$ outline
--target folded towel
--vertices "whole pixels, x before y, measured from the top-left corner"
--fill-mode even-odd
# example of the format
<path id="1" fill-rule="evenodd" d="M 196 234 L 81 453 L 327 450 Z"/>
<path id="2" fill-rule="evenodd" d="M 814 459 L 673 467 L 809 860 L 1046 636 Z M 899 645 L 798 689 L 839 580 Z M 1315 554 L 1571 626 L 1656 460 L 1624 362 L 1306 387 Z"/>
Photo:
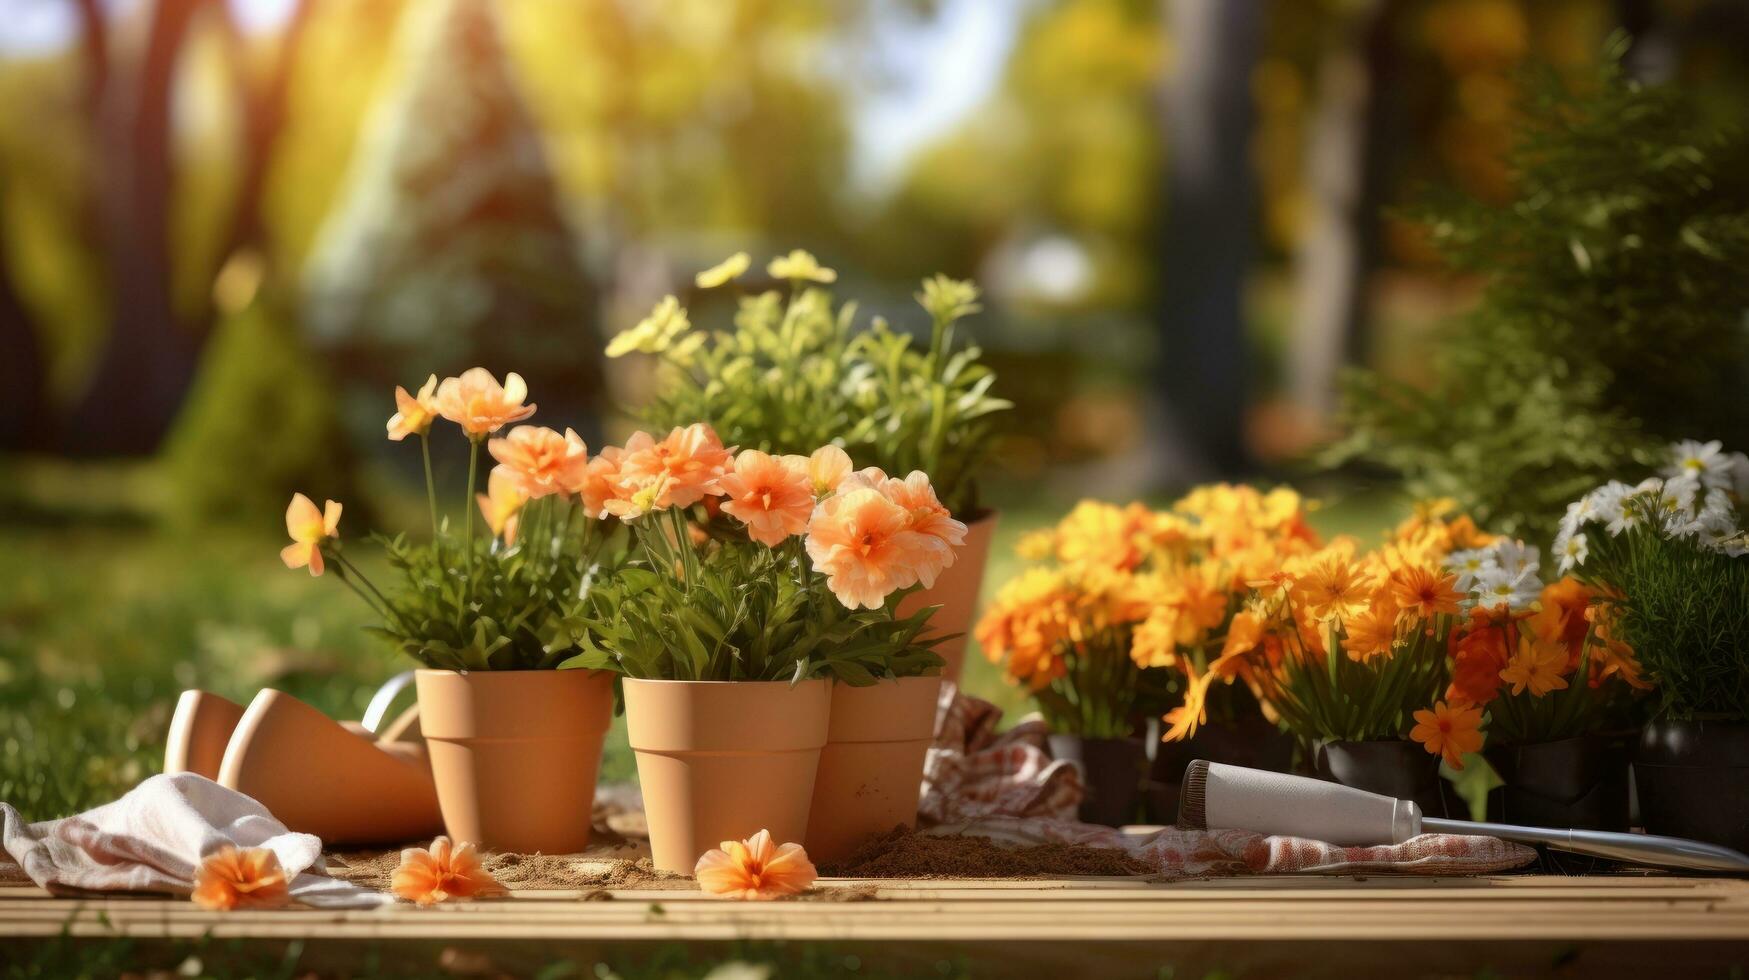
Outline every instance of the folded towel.
<path id="1" fill-rule="evenodd" d="M 0 802 L 0 843 L 35 884 L 58 896 L 98 892 L 145 892 L 187 895 L 193 890 L 195 873 L 203 858 L 227 845 L 273 850 L 288 879 L 288 895 L 295 901 L 321 908 L 367 908 L 387 904 L 393 898 L 323 874 L 321 840 L 313 835 L 291 832 L 255 800 L 194 773 L 151 776 L 118 800 L 74 816 L 26 824 L 13 807 Z"/>
<path id="2" fill-rule="evenodd" d="M 935 739 L 926 758 L 920 818 L 930 834 L 983 836 L 1017 845 L 1061 844 L 1122 849 L 1167 877 L 1248 873 L 1270 874 L 1387 872 L 1407 874 L 1483 874 L 1524 866 L 1535 860 L 1534 849 L 1490 837 L 1428 834 L 1399 844 L 1367 847 L 1343 847 L 1301 838 L 1266 836 L 1238 829 L 1189 830 L 1170 827 L 1142 834 L 1078 822 L 1075 815 L 1084 791 L 1078 772 L 1070 762 L 1052 760 L 1043 723 L 1025 719 L 1006 732 L 996 733 L 1002 710 L 944 683 Z"/>

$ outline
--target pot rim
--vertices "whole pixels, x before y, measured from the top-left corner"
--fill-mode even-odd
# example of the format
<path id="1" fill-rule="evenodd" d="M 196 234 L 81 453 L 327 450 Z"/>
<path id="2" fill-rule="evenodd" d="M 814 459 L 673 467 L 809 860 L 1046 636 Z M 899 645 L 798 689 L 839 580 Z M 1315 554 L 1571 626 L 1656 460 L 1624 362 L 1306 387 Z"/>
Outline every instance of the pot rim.
<path id="1" fill-rule="evenodd" d="M 742 680 L 730 681 L 639 678 L 624 676 L 625 683 L 648 684 L 680 684 L 700 686 L 721 686 L 734 685 L 743 686 L 766 685 L 779 685 L 794 688 L 809 684 L 832 682 L 833 678 L 817 677 L 796 682 L 786 681 L 748 681 Z"/>

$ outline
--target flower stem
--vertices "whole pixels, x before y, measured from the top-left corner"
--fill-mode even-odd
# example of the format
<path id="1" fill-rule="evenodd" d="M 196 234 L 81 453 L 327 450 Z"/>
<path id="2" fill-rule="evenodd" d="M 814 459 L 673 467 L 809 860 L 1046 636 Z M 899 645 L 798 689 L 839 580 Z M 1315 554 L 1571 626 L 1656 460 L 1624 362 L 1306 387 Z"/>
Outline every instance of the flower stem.
<path id="1" fill-rule="evenodd" d="M 434 480 L 429 445 L 429 433 L 421 433 L 420 437 L 429 509 L 434 542 L 437 538 L 439 531 L 438 513 Z"/>
<path id="2" fill-rule="evenodd" d="M 465 580 L 471 596 L 473 583 L 472 579 L 473 555 L 472 541 L 474 520 L 474 509 L 473 502 L 476 481 L 479 441 L 471 438 L 468 475 L 464 495 L 465 531 L 463 544 L 465 557 Z"/>

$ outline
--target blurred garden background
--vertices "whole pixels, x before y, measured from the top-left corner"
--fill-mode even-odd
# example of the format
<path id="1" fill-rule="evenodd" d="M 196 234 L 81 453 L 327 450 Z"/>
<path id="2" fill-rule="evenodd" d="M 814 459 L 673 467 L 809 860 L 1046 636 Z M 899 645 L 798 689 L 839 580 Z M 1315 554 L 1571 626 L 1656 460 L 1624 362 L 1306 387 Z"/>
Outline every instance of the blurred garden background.
<path id="1" fill-rule="evenodd" d="M 111 798 L 156 768 L 176 694 L 195 685 L 241 700 L 278 685 L 341 717 L 357 717 L 378 681 L 408 666 L 361 630 L 368 613 L 341 590 L 279 565 L 284 503 L 294 490 L 347 502 L 343 526 L 418 529 L 425 515 L 418 459 L 382 438 L 393 388 L 478 365 L 525 375 L 543 424 L 576 426 L 592 443 L 626 434 L 648 373 L 601 350 L 670 291 L 689 301 L 693 274 L 740 249 L 763 259 L 802 246 L 839 271 L 838 289 L 903 327 L 927 326 L 910 297 L 929 273 L 975 278 L 987 295 L 969 329 L 1001 375 L 993 393 L 1014 401 L 984 491 L 1005 516 L 989 589 L 1008 576 L 1006 543 L 1084 497 L 1161 499 L 1197 480 L 1291 481 L 1322 502 L 1320 529 L 1376 536 L 1422 495 L 1453 496 L 1493 527 L 1537 538 L 1576 492 L 1656 441 L 1693 436 L 1748 450 L 1749 142 L 1749 4 L 1733 0 L 361 0 L 0 0 L 0 798 L 41 819 Z M 967 686 L 1018 710 L 1022 702 L 975 655 Z M 438 481 L 459 487 L 465 457 L 438 457 Z M 609 754 L 607 778 L 633 778 L 624 750 Z"/>

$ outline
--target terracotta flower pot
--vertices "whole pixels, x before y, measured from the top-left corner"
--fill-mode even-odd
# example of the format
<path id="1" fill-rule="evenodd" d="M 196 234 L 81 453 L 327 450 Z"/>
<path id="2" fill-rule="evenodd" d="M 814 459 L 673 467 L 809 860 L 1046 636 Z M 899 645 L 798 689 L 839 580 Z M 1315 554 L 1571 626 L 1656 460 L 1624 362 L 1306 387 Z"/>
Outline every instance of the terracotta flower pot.
<path id="1" fill-rule="evenodd" d="M 589 840 L 594 793 L 604 737 L 613 713 L 613 676 L 607 672 L 575 670 L 483 671 L 463 672 L 421 669 L 416 677 L 422 724 L 447 834 L 454 840 L 471 842 L 486 850 L 558 854 L 582 852 Z"/>
<path id="2" fill-rule="evenodd" d="M 223 697 L 201 690 L 186 690 L 180 696 L 167 733 L 164 772 L 168 774 L 191 772 L 216 780 L 230 739 L 244 713 L 243 707 Z"/>
<path id="3" fill-rule="evenodd" d="M 661 870 L 691 874 L 700 855 L 727 840 L 742 840 L 765 828 L 777 842 L 801 842 L 807 830 L 817 768 L 828 734 L 832 684 L 825 679 L 800 682 L 726 682 L 626 679 L 624 687 L 629 741 L 636 757 L 655 866 Z"/>
<path id="4" fill-rule="evenodd" d="M 1147 766 L 1145 745 L 1141 737 L 1113 738 L 1090 738 L 1069 734 L 1052 734 L 1047 738 L 1054 758 L 1073 762 L 1081 771 L 1086 793 L 1078 812 L 1081 822 L 1117 827 L 1135 822 L 1140 809 L 1143 776 Z"/>
<path id="5" fill-rule="evenodd" d="M 916 819 L 926 752 L 933 738 L 941 676 L 893 679 L 858 688 L 838 682 L 832 685 L 828 738 L 818 766 L 804 846 L 815 863 L 836 861 L 850 856 L 863 841 L 901 826 L 911 827 Z"/>
<path id="6" fill-rule="evenodd" d="M 1418 743 L 1405 740 L 1322 741 L 1316 747 L 1314 765 L 1318 776 L 1349 786 L 1396 798 L 1414 800 L 1427 817 L 1467 817 L 1467 812 L 1455 792 L 1439 773 L 1439 757 L 1431 755 Z"/>
<path id="7" fill-rule="evenodd" d="M 969 522 L 965 543 L 958 551 L 954 564 L 940 574 L 932 587 L 912 593 L 901 600 L 896 610 L 901 618 L 929 605 L 941 606 L 930 620 L 930 631 L 939 634 L 958 634 L 933 648 L 947 661 L 942 673 L 945 679 L 957 682 L 960 675 L 999 514 L 991 511 Z"/>
<path id="8" fill-rule="evenodd" d="M 1485 747 L 1483 754 L 1504 784 L 1489 792 L 1488 813 L 1490 821 L 1533 826 L 1621 831 L 1628 829 L 1628 762 L 1626 746 L 1622 740 L 1590 735 L 1549 742 Z"/>
<path id="9" fill-rule="evenodd" d="M 1641 818 L 1648 833 L 1692 838 L 1749 852 L 1749 723 L 1708 721 L 1662 722 L 1645 725 L 1633 765 Z"/>
<path id="10" fill-rule="evenodd" d="M 1151 725 L 1155 753 L 1145 785 L 1145 797 L 1148 819 L 1153 823 L 1169 825 L 1176 821 L 1185 768 L 1193 761 L 1198 760 L 1287 773 L 1293 767 L 1294 741 L 1292 736 L 1258 717 L 1246 723 L 1234 724 L 1213 723 L 1201 726 L 1192 738 L 1176 742 L 1158 741 L 1160 724 L 1157 719 Z"/>

